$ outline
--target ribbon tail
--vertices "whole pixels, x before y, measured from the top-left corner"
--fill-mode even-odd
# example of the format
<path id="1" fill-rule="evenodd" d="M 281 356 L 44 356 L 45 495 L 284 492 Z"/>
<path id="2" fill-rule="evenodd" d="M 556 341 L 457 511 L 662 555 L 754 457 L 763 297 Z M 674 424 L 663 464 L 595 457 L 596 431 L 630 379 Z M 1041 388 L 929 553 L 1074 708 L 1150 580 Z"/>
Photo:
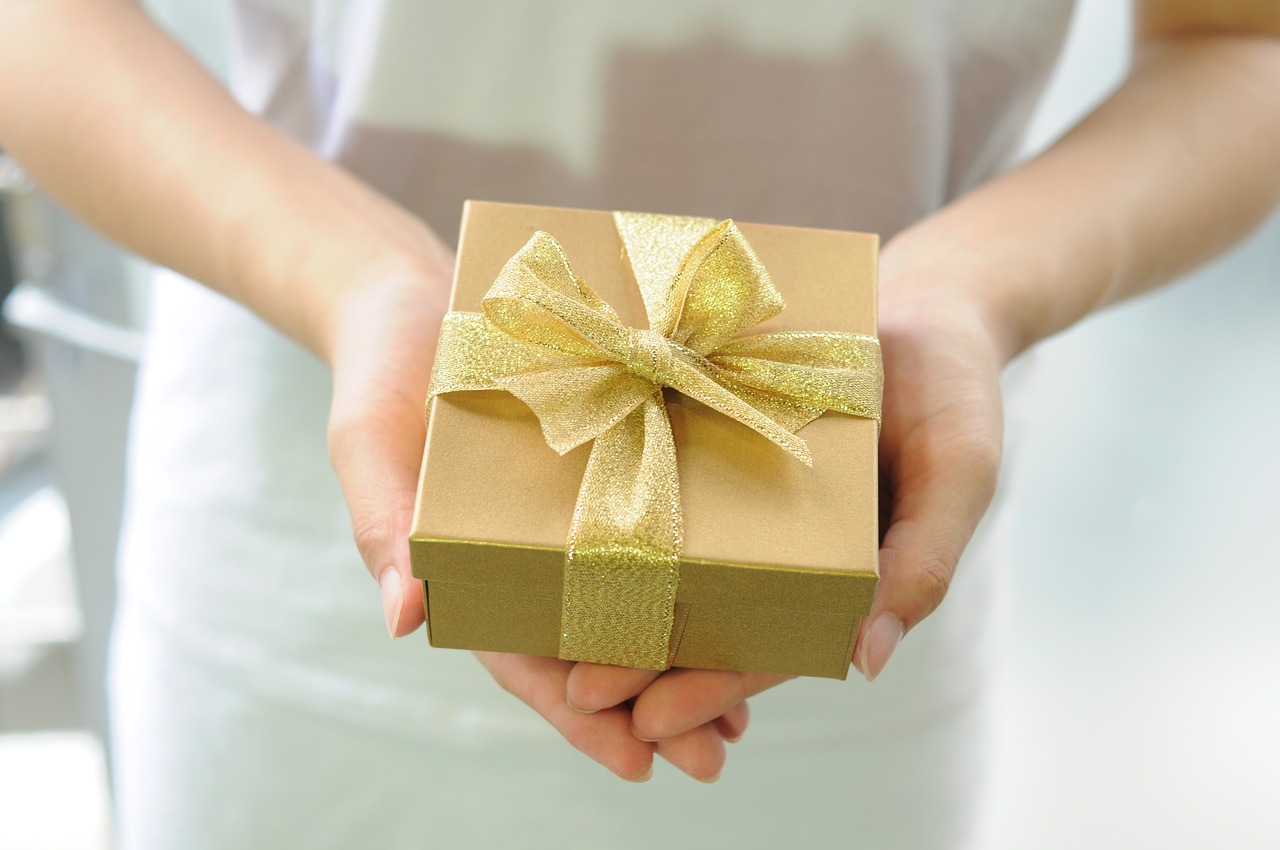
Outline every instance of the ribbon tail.
<path id="1" fill-rule="evenodd" d="M 661 394 L 656 392 L 631 413 L 595 439 L 582 482 L 568 540 L 564 580 L 560 658 L 656 670 L 668 669 L 682 538 L 682 524 L 674 440 Z"/>
<path id="2" fill-rule="evenodd" d="M 744 397 L 735 393 L 696 367 L 680 359 L 673 359 L 663 381 L 678 391 L 751 428 L 787 451 L 807 465 L 812 465 L 812 458 L 805 441 L 755 407 Z"/>
<path id="3" fill-rule="evenodd" d="M 736 338 L 707 357 L 719 371 L 718 376 L 728 384 L 751 387 L 759 394 L 776 400 L 766 406 L 773 409 L 790 405 L 796 409 L 797 418 L 811 417 L 810 410 L 833 411 L 880 421 L 883 391 L 883 369 L 880 345 L 875 337 L 853 334 L 852 333 L 776 333 Z"/>

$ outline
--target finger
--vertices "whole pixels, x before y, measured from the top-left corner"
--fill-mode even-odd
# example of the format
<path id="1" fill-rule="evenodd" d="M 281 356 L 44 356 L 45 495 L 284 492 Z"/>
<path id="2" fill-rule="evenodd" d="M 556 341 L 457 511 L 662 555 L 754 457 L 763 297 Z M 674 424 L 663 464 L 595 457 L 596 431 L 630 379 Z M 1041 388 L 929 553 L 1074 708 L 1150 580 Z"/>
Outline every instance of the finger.
<path id="1" fill-rule="evenodd" d="M 783 675 L 688 669 L 673 669 L 657 679 L 637 697 L 632 709 L 632 720 L 635 733 L 641 739 L 655 741 L 668 739 L 713 721 L 747 699 L 790 678 Z"/>
<path id="2" fill-rule="evenodd" d="M 926 423 L 911 442 L 902 447 L 896 469 L 892 518 L 880 551 L 881 578 L 871 613 L 863 620 L 853 662 L 870 681 L 882 672 L 904 635 L 935 610 L 944 600 L 962 553 L 993 496 L 999 462 L 999 434 L 975 428 L 932 428 Z"/>
<path id="3" fill-rule="evenodd" d="M 729 743 L 735 743 L 744 735 L 749 723 L 749 709 L 747 701 L 743 701 L 727 711 L 713 722 L 720 735 Z"/>
<path id="4" fill-rule="evenodd" d="M 625 708 L 608 708 L 589 715 L 573 710 L 565 700 L 565 686 L 573 663 L 553 658 L 502 653 L 476 652 L 476 656 L 503 688 L 519 698 L 542 716 L 574 747 L 620 777 L 629 781 L 643 781 L 650 776 L 654 749 L 653 744 L 639 740 L 632 734 L 630 712 Z"/>
<path id="5" fill-rule="evenodd" d="M 573 667 L 568 676 L 566 696 L 571 708 L 588 713 L 618 705 L 636 696 L 660 675 L 661 671 L 641 670 L 587 662 L 580 662 Z"/>
<path id="6" fill-rule="evenodd" d="M 694 779 L 709 783 L 718 780 L 723 769 L 726 756 L 724 740 L 713 724 L 705 724 L 682 734 L 663 740 L 657 744 L 657 753 L 673 765 Z"/>

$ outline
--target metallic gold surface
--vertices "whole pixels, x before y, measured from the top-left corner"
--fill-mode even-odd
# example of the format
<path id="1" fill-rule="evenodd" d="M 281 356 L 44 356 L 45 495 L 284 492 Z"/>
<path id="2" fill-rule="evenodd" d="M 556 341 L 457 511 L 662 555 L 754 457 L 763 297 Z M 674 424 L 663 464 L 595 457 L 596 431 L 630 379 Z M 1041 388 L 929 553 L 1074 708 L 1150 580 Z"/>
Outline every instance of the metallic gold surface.
<path id="1" fill-rule="evenodd" d="M 575 509 L 566 549 L 559 656 L 656 670 L 668 667 L 683 535 L 675 447 L 661 389 L 668 386 L 754 429 L 807 464 L 811 462 L 807 445 L 793 432 L 828 410 L 878 420 L 882 381 L 878 342 L 872 337 L 849 333 L 796 332 L 739 337 L 743 331 L 777 314 L 784 305 L 767 272 L 732 221 L 615 212 L 614 220 L 644 302 L 650 328 L 632 329 L 573 272 L 563 249 L 550 235 L 539 231 L 507 262 L 483 300 L 483 314 L 452 312 L 445 318 L 430 396 L 465 390 L 503 389 L 519 397 L 537 416 L 547 443 L 561 454 L 594 439 Z"/>

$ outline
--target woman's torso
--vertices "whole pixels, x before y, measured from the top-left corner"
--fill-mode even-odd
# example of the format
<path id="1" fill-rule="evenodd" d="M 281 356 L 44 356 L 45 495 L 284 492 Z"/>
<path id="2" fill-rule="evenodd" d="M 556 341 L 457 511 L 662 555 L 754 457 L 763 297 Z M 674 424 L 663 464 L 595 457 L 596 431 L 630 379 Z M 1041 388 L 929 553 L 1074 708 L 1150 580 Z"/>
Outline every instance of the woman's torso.
<path id="1" fill-rule="evenodd" d="M 1066 29 L 1070 0 L 1007 3 L 982 0 L 900 0 L 894 3 L 677 0 L 639 4 L 574 0 L 556 3 L 244 0 L 227 7 L 229 83 L 241 103 L 350 169 L 454 240 L 465 198 L 679 213 L 893 233 L 996 172 L 1010 157 Z M 237 687 L 408 734 L 477 743 L 542 733 L 542 721 L 495 689 L 466 653 L 429 649 L 420 635 L 388 648 L 375 591 L 351 543 L 347 514 L 324 447 L 329 377 L 321 364 L 240 307 L 166 273 L 154 296 L 152 337 L 138 395 L 122 558 L 126 610 Z M 973 690 L 987 580 L 976 570 L 962 577 L 940 613 L 914 634 L 876 689 L 859 689 L 860 712 L 813 722 L 813 705 L 799 685 L 778 698 L 781 735 L 818 739 L 831 724 L 905 723 L 935 715 Z M 194 7 L 176 3 L 170 20 L 180 31 Z"/>

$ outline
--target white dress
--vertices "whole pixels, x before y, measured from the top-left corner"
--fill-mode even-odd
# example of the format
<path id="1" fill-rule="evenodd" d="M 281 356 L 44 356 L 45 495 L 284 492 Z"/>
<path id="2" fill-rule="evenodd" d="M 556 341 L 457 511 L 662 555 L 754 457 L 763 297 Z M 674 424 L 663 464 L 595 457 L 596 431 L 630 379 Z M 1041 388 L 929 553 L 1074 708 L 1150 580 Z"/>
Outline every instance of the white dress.
<path id="1" fill-rule="evenodd" d="M 645 786 L 620 782 L 570 748 L 543 720 L 497 687 L 469 653 L 430 648 L 421 633 L 393 644 L 386 638 L 377 590 L 360 562 L 324 441 L 330 380 L 324 365 L 240 307 L 170 273 L 160 273 L 134 419 L 111 682 L 119 817 L 124 850 L 225 848 L 781 846 L 933 849 L 965 846 L 979 811 L 988 743 L 983 694 L 999 618 L 998 522 L 984 523 L 942 609 L 910 635 L 878 682 L 793 681 L 753 700 L 753 724 L 716 785 L 702 786 L 661 765 Z M 893 3 L 712 0 L 513 2 L 243 0 L 228 7 L 230 86 L 244 105 L 341 163 L 454 239 L 463 198 L 680 213 L 893 233 L 1006 165 L 1065 32 L 1070 0 L 897 0 Z M 173 4 L 176 30 L 208 18 L 207 4 Z"/>

